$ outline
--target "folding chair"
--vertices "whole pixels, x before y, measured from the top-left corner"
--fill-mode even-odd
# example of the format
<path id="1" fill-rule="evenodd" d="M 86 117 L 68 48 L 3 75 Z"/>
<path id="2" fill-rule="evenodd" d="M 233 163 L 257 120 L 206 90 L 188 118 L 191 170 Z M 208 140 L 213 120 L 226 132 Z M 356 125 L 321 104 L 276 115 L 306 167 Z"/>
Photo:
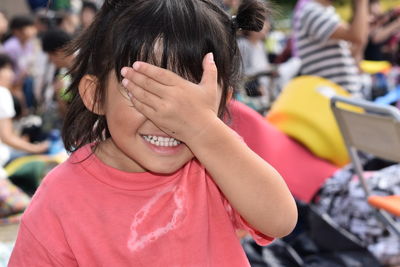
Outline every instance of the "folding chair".
<path id="1" fill-rule="evenodd" d="M 367 183 L 363 175 L 363 168 L 358 153 L 359 150 L 383 159 L 400 162 L 400 111 L 396 108 L 391 106 L 376 104 L 368 101 L 352 99 L 339 96 L 334 96 L 331 100 L 331 107 L 348 150 L 357 175 L 365 192 L 368 203 L 376 209 L 378 217 L 387 225 L 388 230 L 391 230 L 400 237 L 400 224 L 395 221 L 392 216 L 400 216 L 400 195 L 382 196 L 372 195 Z"/>

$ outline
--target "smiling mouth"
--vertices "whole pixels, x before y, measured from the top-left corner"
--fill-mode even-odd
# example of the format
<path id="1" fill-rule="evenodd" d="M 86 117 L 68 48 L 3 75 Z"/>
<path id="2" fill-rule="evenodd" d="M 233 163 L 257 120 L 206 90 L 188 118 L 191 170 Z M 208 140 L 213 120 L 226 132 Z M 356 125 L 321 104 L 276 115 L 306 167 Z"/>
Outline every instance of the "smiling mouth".
<path id="1" fill-rule="evenodd" d="M 147 142 L 153 145 L 161 147 L 175 147 L 179 146 L 182 142 L 174 138 L 170 137 L 166 137 L 149 135 L 142 135 L 143 139 Z"/>

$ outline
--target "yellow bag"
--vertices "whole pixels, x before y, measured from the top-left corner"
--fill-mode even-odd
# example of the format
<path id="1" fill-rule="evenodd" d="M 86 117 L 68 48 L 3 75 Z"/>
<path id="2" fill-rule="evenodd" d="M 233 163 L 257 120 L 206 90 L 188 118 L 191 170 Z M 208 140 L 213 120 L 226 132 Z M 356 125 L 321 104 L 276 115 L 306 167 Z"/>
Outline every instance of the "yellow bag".
<path id="1" fill-rule="evenodd" d="M 306 147 L 314 154 L 319 157 L 327 160 L 340 167 L 346 164 L 350 161 L 349 156 L 342 137 L 330 107 L 330 98 L 334 95 L 350 96 L 348 92 L 338 85 L 328 80 L 319 77 L 311 76 L 302 76 L 292 80 L 284 89 L 276 101 L 275 101 L 266 117 L 267 120 L 289 136 L 295 139 Z"/>

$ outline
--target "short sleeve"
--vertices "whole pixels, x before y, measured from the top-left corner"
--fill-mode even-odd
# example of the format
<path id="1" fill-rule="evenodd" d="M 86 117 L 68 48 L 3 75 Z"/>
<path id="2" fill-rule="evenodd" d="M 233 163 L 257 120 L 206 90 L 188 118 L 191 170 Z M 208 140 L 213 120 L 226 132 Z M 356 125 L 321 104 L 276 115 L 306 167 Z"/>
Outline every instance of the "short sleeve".
<path id="1" fill-rule="evenodd" d="M 305 7 L 301 17 L 301 22 L 303 30 L 306 34 L 308 36 L 316 40 L 324 41 L 328 40 L 337 28 L 339 26 L 340 20 L 338 16 L 335 12 L 334 8 L 327 8 L 316 4 L 311 3 Z"/>
<path id="2" fill-rule="evenodd" d="M 36 267 L 77 266 L 76 263 L 69 260 L 68 261 L 64 261 L 57 259 L 52 255 L 49 252 L 35 237 L 27 227 L 22 223 L 21 223 L 16 243 L 10 258 L 8 265 L 8 267 Z"/>
<path id="3" fill-rule="evenodd" d="M 20 267 L 30 266 L 28 267 L 66 266 L 71 267 L 78 266 L 75 256 L 69 245 L 67 236 L 62 225 L 63 220 L 61 216 L 63 209 L 58 200 L 52 195 L 56 193 L 49 193 L 49 183 L 47 178 L 41 184 L 32 199 L 28 207 L 24 212 L 21 222 L 15 246 L 11 255 L 10 263 L 9 267 L 19 266 Z"/>
<path id="4" fill-rule="evenodd" d="M 229 202 L 224 197 L 224 206 L 236 230 L 244 230 L 249 233 L 256 242 L 258 245 L 263 246 L 267 245 L 275 239 L 273 238 L 263 234 L 255 229 L 246 222 L 235 209 L 231 206 Z"/>
<path id="5" fill-rule="evenodd" d="M 11 93 L 5 88 L 4 87 L 0 87 L 0 119 L 13 118 L 15 115 L 14 103 L 12 97 Z"/>

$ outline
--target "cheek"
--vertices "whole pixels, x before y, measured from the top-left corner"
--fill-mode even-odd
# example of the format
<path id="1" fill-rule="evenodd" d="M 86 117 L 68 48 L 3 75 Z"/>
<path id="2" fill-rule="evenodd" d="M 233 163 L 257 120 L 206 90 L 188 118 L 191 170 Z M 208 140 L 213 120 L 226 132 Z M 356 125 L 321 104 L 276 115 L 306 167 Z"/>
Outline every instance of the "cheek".
<path id="1" fill-rule="evenodd" d="M 146 119 L 145 117 L 132 107 L 130 102 L 118 93 L 115 94 L 119 94 L 109 100 L 106 109 L 106 115 L 111 134 L 118 135 L 122 134 L 125 135 L 129 135 L 133 134 L 138 130 L 140 126 Z"/>

